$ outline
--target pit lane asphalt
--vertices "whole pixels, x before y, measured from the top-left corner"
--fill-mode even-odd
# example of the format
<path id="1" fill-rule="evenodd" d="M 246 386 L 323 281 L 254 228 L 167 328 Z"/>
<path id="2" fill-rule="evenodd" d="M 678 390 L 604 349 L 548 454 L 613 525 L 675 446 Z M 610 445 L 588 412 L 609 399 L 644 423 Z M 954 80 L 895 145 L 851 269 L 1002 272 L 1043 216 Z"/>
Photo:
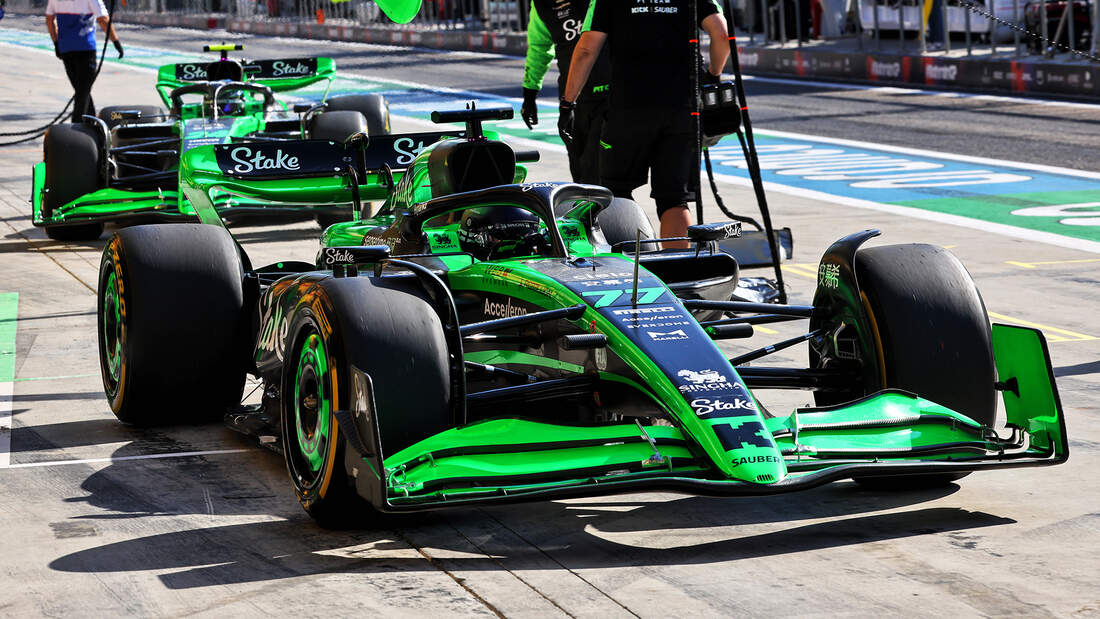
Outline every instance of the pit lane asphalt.
<path id="1" fill-rule="evenodd" d="M 296 505 L 280 459 L 219 426 L 138 430 L 116 423 L 101 394 L 95 342 L 95 277 L 102 243 L 68 244 L 50 241 L 29 222 L 30 166 L 42 156 L 39 144 L 0 149 L 0 292 L 18 292 L 9 466 L 0 472 L 0 541 L 0 613 L 10 616 L 337 615 L 383 612 L 389 615 L 623 616 L 752 615 L 1088 616 L 1100 613 L 1097 549 L 1100 545 L 1100 429 L 1097 263 L 1093 254 L 805 199 L 772 195 L 775 220 L 795 230 L 796 256 L 786 274 L 796 303 L 810 300 L 817 257 L 840 234 L 873 226 L 885 232 L 875 243 L 932 242 L 951 247 L 973 273 L 991 312 L 1046 326 L 1071 438 L 1071 460 L 1061 467 L 977 474 L 939 491 L 883 495 L 860 490 L 848 482 L 789 496 L 736 500 L 645 494 L 435 513 L 350 532 L 320 530 Z M 390 67 L 371 47 L 255 38 L 247 41 L 252 55 L 330 53 L 350 70 L 474 90 L 516 93 L 519 62 L 495 57 L 417 53 L 423 64 L 398 53 L 399 67 Z M 6 118 L 45 117 L 69 96 L 63 70 L 53 56 L 5 46 L 0 71 L 0 111 Z M 318 231 L 312 223 L 233 229 L 257 264 L 288 258 L 312 260 Z M 151 75 L 107 65 L 94 92 L 98 103 L 156 103 Z M 123 39 L 137 44 L 188 51 L 212 37 L 182 30 L 139 30 L 123 27 Z M 564 178 L 564 159 L 552 151 L 531 172 L 532 181 Z M 757 110 L 815 98 L 786 86 L 790 94 L 757 93 Z M 951 152 L 1013 158 L 1011 152 L 972 152 L 969 138 L 951 138 Z M 780 411 L 810 399 L 797 392 L 763 400 Z M 920 139 L 920 121 L 901 119 L 888 130 Z M 751 195 L 738 188 L 725 188 L 728 204 L 751 206 Z M 1044 119 L 1064 133 L 1077 125 L 1043 108 Z M 845 92 L 852 105 L 874 104 L 882 94 Z M 975 101 L 938 97 L 936 105 L 970 107 Z M 147 458 L 173 452 L 223 452 L 194 457 Z M 797 333 L 794 326 L 759 338 L 771 342 Z M 759 113 L 760 127 L 788 130 Z M 792 351 L 785 360 L 802 361 L 803 351 Z"/>

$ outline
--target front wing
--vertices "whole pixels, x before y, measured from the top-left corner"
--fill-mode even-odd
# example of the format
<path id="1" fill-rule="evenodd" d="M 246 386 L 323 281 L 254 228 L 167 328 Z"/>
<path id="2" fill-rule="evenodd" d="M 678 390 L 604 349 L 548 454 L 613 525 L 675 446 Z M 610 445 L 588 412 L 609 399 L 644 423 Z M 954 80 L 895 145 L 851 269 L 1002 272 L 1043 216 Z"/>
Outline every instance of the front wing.
<path id="1" fill-rule="evenodd" d="M 1005 428 L 998 434 L 959 413 L 904 391 L 885 391 L 836 407 L 797 410 L 791 416 L 767 419 L 766 429 L 775 441 L 786 472 L 781 478 L 753 483 L 724 478 L 718 469 L 679 427 L 622 425 L 595 427 L 561 426 L 519 419 L 493 419 L 449 430 L 382 458 L 369 377 L 352 368 L 356 408 L 336 415 L 348 444 L 347 461 L 360 493 L 383 511 L 412 511 L 468 504 L 525 501 L 649 491 L 669 491 L 718 496 L 770 495 L 806 489 L 850 477 L 949 473 L 1058 464 L 1068 459 L 1068 437 L 1044 338 L 1038 330 L 994 324 L 993 342 L 1004 406 Z"/>

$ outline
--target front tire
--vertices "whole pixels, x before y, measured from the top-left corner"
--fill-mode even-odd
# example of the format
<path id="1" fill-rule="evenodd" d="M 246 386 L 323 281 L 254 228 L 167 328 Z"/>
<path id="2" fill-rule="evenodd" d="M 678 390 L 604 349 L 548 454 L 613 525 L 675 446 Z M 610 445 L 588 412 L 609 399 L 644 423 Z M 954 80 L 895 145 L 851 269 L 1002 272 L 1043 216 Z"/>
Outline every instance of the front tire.
<path id="1" fill-rule="evenodd" d="M 439 319 L 419 285 L 411 282 L 361 277 L 322 279 L 311 292 L 308 304 L 298 308 L 290 327 L 291 341 L 282 380 L 282 435 L 286 462 L 291 481 L 302 507 L 324 527 L 342 527 L 363 521 L 365 506 L 347 472 L 348 446 L 332 412 L 352 407 L 350 366 L 354 366 L 371 377 L 383 457 L 452 426 L 448 351 Z M 372 474 L 363 469 L 359 475 Z"/>
<path id="2" fill-rule="evenodd" d="M 89 127 L 79 124 L 60 124 L 52 127 L 45 133 L 44 144 L 45 173 L 42 217 L 49 221 L 57 210 L 75 199 L 98 190 L 103 186 L 100 165 L 102 158 L 102 149 L 98 132 Z M 60 241 L 85 241 L 98 239 L 103 231 L 103 223 L 87 223 L 89 224 L 43 226 L 47 237 Z"/>
<path id="3" fill-rule="evenodd" d="M 105 247 L 99 273 L 97 325 L 101 371 L 106 397 L 116 417 L 125 423 L 146 426 L 174 423 L 198 423 L 222 417 L 228 407 L 239 404 L 245 378 L 247 357 L 242 264 L 235 244 L 223 228 L 201 224 L 142 225 L 121 230 L 113 235 Z"/>
<path id="4" fill-rule="evenodd" d="M 958 259 L 944 248 L 924 244 L 908 244 L 867 248 L 856 253 L 855 270 L 875 347 L 879 352 L 879 365 L 863 387 L 841 399 L 852 399 L 886 388 L 906 390 L 961 413 L 986 426 L 993 426 L 996 420 L 995 372 L 989 323 L 984 304 L 972 278 Z M 926 488 L 943 485 L 964 477 L 968 472 L 894 477 L 855 477 L 861 485 L 878 490 Z"/>

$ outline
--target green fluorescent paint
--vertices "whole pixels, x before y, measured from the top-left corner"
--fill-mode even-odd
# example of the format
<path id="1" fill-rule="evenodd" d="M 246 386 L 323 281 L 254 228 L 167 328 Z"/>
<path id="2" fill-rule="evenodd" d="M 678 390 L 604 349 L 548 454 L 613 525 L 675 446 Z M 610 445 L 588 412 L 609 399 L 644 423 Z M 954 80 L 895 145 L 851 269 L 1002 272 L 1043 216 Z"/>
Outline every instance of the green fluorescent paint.
<path id="1" fill-rule="evenodd" d="M 0 293 L 0 382 L 12 382 L 14 378 L 18 308 L 18 293 Z"/>
<path id="2" fill-rule="evenodd" d="M 975 196 L 903 201 L 894 204 L 918 208 L 1010 225 L 1019 226 L 1026 223 L 1030 229 L 1095 241 L 1100 241 L 1100 225 L 1094 224 L 1100 219 L 1100 190 L 1094 191 L 1064 191 Z M 1073 208 L 1039 210 L 1043 207 L 1081 205 Z M 1082 225 L 1085 217 L 1092 218 L 1093 225 Z M 1065 224 L 1075 220 L 1079 220 L 1079 225 Z"/>

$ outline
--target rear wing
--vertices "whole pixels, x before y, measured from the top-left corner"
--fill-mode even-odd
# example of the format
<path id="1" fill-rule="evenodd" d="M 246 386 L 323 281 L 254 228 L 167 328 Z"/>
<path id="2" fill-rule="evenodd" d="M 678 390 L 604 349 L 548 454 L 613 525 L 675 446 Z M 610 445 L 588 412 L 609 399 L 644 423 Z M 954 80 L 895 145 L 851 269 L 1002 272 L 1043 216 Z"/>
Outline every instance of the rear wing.
<path id="1" fill-rule="evenodd" d="M 284 208 L 305 204 L 314 205 L 352 202 L 355 197 L 362 201 L 383 200 L 388 196 L 390 183 L 395 182 L 420 150 L 443 139 L 465 137 L 464 130 L 372 136 L 347 145 L 328 140 L 262 141 L 196 147 L 182 154 L 180 165 L 180 186 L 203 222 L 216 224 L 220 221 L 216 208 L 216 193 L 230 194 Z"/>
<path id="2" fill-rule="evenodd" d="M 242 62 L 244 80 L 267 86 L 277 93 L 299 89 L 323 80 L 332 80 L 335 76 L 335 59 L 328 57 L 294 57 L 247 61 Z M 197 62 L 169 64 L 159 67 L 156 89 L 164 101 L 168 104 L 168 94 L 174 89 L 190 83 L 206 81 L 210 62 Z"/>

